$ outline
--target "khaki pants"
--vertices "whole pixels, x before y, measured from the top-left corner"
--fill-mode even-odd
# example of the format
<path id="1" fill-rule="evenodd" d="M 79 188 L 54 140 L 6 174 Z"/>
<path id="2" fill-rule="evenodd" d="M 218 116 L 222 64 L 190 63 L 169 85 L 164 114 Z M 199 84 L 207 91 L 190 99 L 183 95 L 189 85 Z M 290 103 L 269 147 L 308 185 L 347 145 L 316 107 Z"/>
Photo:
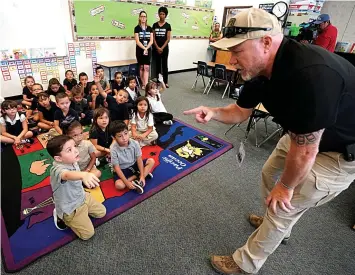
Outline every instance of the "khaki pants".
<path id="1" fill-rule="evenodd" d="M 276 215 L 267 209 L 262 223 L 259 228 L 255 230 L 249 238 L 244 246 L 236 250 L 233 256 L 236 263 L 245 271 L 249 273 L 257 273 L 264 263 L 269 255 L 271 255 L 285 237 L 290 236 L 292 228 L 299 219 L 309 208 L 321 205 L 333 199 L 349 186 L 355 180 L 355 162 L 346 162 L 340 153 L 332 152 L 324 152 L 317 155 L 316 159 L 311 171 L 304 182 L 300 184 L 295 188 L 293 197 L 290 203 L 296 208 L 287 213 L 278 208 Z M 264 165 L 262 172 L 262 190 L 264 198 L 267 197 L 284 168 L 286 157 L 290 147 L 290 138 L 288 134 L 281 138 L 276 147 Z"/>
<path id="2" fill-rule="evenodd" d="M 63 220 L 67 226 L 71 228 L 78 237 L 83 240 L 87 240 L 91 238 L 94 234 L 94 228 L 89 216 L 96 218 L 100 218 L 104 217 L 106 213 L 106 209 L 104 205 L 98 202 L 94 199 L 90 193 L 85 192 L 85 203 L 78 208 L 72 213 L 68 215 L 64 213 Z"/>

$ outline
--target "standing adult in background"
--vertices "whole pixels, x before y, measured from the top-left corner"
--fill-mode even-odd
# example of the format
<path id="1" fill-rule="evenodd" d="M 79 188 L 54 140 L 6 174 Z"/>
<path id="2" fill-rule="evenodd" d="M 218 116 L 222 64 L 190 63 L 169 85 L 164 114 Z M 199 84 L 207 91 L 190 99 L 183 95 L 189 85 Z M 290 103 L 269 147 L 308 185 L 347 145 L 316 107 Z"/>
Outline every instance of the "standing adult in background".
<path id="1" fill-rule="evenodd" d="M 327 14 L 321 14 L 314 23 L 318 26 L 318 35 L 313 44 L 320 46 L 326 49 L 331 52 L 334 52 L 336 44 L 338 31 L 337 28 L 330 23 L 330 16 Z"/>
<path id="2" fill-rule="evenodd" d="M 171 25 L 165 21 L 168 14 L 168 9 L 165 7 L 160 7 L 158 11 L 159 17 L 159 21 L 153 24 L 154 37 L 154 41 L 153 56 L 155 60 L 156 64 L 156 76 L 158 80 L 158 74 L 162 73 L 165 85 L 169 89 L 168 80 L 168 63 L 169 47 L 168 45 L 170 41 L 171 33 Z"/>
<path id="3" fill-rule="evenodd" d="M 355 178 L 355 67 L 341 57 L 316 46 L 302 44 L 283 36 L 280 24 L 275 16 L 260 9 L 252 8 L 241 12 L 231 19 L 224 31 L 225 38 L 212 45 L 217 48 L 228 48 L 232 55 L 230 63 L 240 70 L 240 74 L 246 82 L 236 104 L 218 108 L 201 106 L 183 113 L 194 114 L 198 122 L 206 123 L 212 119 L 218 121 L 231 124 L 239 123 L 249 118 L 255 108 L 260 102 L 288 133 L 281 138 L 263 167 L 261 174 L 263 195 L 267 209 L 264 216 L 250 215 L 249 220 L 256 229 L 248 239 L 246 244 L 235 251 L 231 256 L 212 256 L 211 265 L 222 274 L 234 274 L 257 273 L 268 258 L 284 240 L 289 238 L 293 227 L 307 210 L 326 203 L 348 188 Z M 317 235 L 320 230 L 316 228 L 310 235 Z"/>
<path id="4" fill-rule="evenodd" d="M 216 22 L 213 27 L 213 29 L 210 35 L 209 42 L 212 43 L 216 42 L 224 37 L 220 29 L 220 24 L 217 22 Z M 215 50 L 213 50 L 212 62 L 215 62 L 216 58 L 216 55 L 217 51 Z"/>
<path id="5" fill-rule="evenodd" d="M 139 67 L 140 73 L 140 77 L 142 81 L 142 89 L 144 90 L 146 85 L 148 82 L 150 68 L 151 58 L 151 47 L 153 43 L 153 30 L 147 23 L 147 15 L 145 11 L 140 11 L 139 16 L 138 25 L 134 28 L 134 32 L 136 44 L 136 57 Z"/>

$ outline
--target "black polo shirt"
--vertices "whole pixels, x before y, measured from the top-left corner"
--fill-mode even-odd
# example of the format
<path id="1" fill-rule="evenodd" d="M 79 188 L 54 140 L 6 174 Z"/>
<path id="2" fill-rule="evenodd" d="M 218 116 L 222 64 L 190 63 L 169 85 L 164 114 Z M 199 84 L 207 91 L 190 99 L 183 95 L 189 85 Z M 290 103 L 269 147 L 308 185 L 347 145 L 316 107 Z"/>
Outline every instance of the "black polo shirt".
<path id="1" fill-rule="evenodd" d="M 77 81 L 76 79 L 72 79 L 70 82 L 69 80 L 65 78 L 63 82 L 63 86 L 66 86 L 68 91 L 71 91 L 72 88 L 77 85 Z"/>
<path id="2" fill-rule="evenodd" d="M 97 139 L 97 144 L 105 148 L 109 148 L 113 140 L 111 135 L 110 135 L 108 131 L 108 127 L 107 126 L 105 131 L 104 131 L 100 128 L 95 127 L 95 128 L 90 131 L 89 136 L 90 139 Z"/>
<path id="3" fill-rule="evenodd" d="M 120 120 L 124 121 L 129 119 L 129 115 L 126 103 L 120 104 L 117 103 L 116 99 L 112 96 L 108 94 L 106 98 L 106 102 L 108 103 L 108 108 L 110 112 L 111 120 L 111 121 Z"/>
<path id="4" fill-rule="evenodd" d="M 28 99 L 30 99 L 35 97 L 26 85 L 23 89 L 23 93 L 22 94 L 27 96 Z"/>
<path id="5" fill-rule="evenodd" d="M 270 113 L 285 129 L 296 134 L 303 134 L 325 129 L 319 147 L 320 152 L 330 151 L 343 152 L 346 145 L 355 143 L 355 67 L 343 58 L 320 47 L 312 45 L 306 45 L 284 38 L 275 58 L 271 79 L 261 77 L 246 84 L 237 102 L 239 106 L 246 108 L 252 108 L 261 102 Z"/>
<path id="6" fill-rule="evenodd" d="M 38 105 L 38 111 L 42 113 L 45 120 L 53 122 L 54 120 L 54 112 L 55 114 L 56 110 L 60 110 L 54 102 L 50 101 L 50 109 L 48 109 L 44 107 L 39 104 Z"/>

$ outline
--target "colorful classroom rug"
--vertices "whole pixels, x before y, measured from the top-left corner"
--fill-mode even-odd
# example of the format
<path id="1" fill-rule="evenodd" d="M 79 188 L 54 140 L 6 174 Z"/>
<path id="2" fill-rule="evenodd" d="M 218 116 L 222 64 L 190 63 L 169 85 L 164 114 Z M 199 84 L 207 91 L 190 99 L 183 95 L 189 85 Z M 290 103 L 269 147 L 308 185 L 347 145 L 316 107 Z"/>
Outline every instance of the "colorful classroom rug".
<path id="1" fill-rule="evenodd" d="M 54 207 L 49 177 L 49 173 L 52 160 L 45 148 L 47 141 L 46 135 L 42 134 L 36 138 L 34 144 L 20 148 L 8 146 L 2 148 L 1 177 L 1 194 L 2 198 L 1 213 L 1 229 L 3 262 L 6 272 L 14 272 L 20 270 L 40 257 L 60 247 L 76 238 L 70 229 L 60 231 L 54 226 L 52 214 Z M 133 191 L 124 190 L 120 192 L 115 190 L 111 172 L 107 165 L 102 168 L 101 186 L 89 191 L 95 198 L 106 206 L 107 214 L 104 218 L 93 220 L 96 227 L 146 199 L 195 170 L 221 155 L 232 148 L 231 144 L 177 120 L 170 126 L 162 125 L 157 128 L 159 139 L 156 146 L 148 146 L 143 148 L 143 158 L 153 157 L 156 163 L 153 172 L 155 178 L 147 180 L 144 194 L 140 195 Z"/>

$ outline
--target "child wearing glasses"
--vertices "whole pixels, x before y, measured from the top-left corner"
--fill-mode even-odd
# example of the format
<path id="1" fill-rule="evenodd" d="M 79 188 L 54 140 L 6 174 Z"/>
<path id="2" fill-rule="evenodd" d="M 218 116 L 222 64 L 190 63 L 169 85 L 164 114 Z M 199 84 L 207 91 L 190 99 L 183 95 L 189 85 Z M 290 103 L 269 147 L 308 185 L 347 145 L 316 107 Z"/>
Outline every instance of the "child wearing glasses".
<path id="1" fill-rule="evenodd" d="M 94 174 L 98 179 L 101 175 L 101 172 L 97 169 L 95 165 L 96 161 L 95 148 L 93 144 L 88 140 L 84 139 L 84 135 L 82 126 L 79 121 L 74 121 L 69 125 L 67 129 L 65 129 L 65 134 L 72 138 L 75 142 L 76 147 L 79 152 L 79 160 L 77 161 L 80 171 L 89 172 Z"/>

